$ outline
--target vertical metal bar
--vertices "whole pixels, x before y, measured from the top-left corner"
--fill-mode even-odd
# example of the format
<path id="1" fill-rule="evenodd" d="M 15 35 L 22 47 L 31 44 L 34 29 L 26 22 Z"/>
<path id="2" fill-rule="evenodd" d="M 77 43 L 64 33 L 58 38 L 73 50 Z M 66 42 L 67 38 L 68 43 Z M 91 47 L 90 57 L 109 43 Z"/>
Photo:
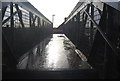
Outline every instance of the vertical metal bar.
<path id="1" fill-rule="evenodd" d="M 36 16 L 31 18 L 33 18 L 33 25 L 35 28 L 35 24 L 37 16 L 35 15 Z"/>
<path id="2" fill-rule="evenodd" d="M 14 28 L 14 17 L 12 15 L 13 15 L 13 3 L 11 1 L 10 6 L 10 16 L 12 16 L 11 18 L 11 27 Z"/>
<path id="3" fill-rule="evenodd" d="M 14 27 L 14 17 L 13 13 L 14 15 L 13 10 L 13 3 L 11 1 L 10 6 L 10 11 L 11 21 L 10 22 L 12 31 L 11 29 L 11 33 L 12 35 L 11 38 L 11 42 L 12 44 L 11 45 L 13 46 L 11 46 L 14 50 L 15 46 L 15 40 Z M 13 59 L 17 60 L 15 59 L 17 58 L 16 53 L 15 55 L 12 51 L 13 57 Z"/>
<path id="4" fill-rule="evenodd" d="M 84 14 L 83 14 L 84 26 L 85 27 L 87 21 L 88 15 L 85 16 L 85 21 L 84 18 Z M 87 7 L 86 12 L 89 12 L 90 6 L 90 4 L 88 4 Z"/>
<path id="5" fill-rule="evenodd" d="M 105 47 L 104 58 L 104 70 L 105 74 L 104 72 L 104 77 L 106 77 L 107 71 L 107 60 L 108 62 L 107 54 L 107 50 L 108 46 L 106 41 L 105 43 Z M 107 35 L 107 31 L 108 23 L 108 12 L 107 5 L 105 5 L 106 13 L 106 24 L 105 28 L 106 26 L 105 30 L 104 30 L 106 35 Z"/>
<path id="6" fill-rule="evenodd" d="M 93 41 L 93 36 L 94 30 L 93 26 L 94 26 L 93 22 L 91 21 L 90 34 L 90 41 L 92 45 Z M 94 19 L 94 7 L 91 2 L 91 18 Z"/>
<path id="7" fill-rule="evenodd" d="M 31 28 L 33 28 L 33 14 L 31 12 Z"/>
<path id="8" fill-rule="evenodd" d="M 104 64 L 103 68 L 104 72 L 103 70 L 104 74 L 103 72 L 103 78 L 105 79 L 107 73 L 106 68 L 107 58 L 106 53 L 107 55 L 107 42 L 105 42 L 104 53 Z M 104 5 L 106 7 L 104 8 L 106 12 L 105 11 L 106 15 L 104 17 L 108 15 L 107 11 L 107 7 L 108 6 Z M 105 27 L 107 26 L 107 17 L 105 18 L 106 26 Z M 104 27 L 104 32 L 106 35 L 106 30 Z"/>
<path id="9" fill-rule="evenodd" d="M 42 27 L 44 27 L 44 20 L 42 20 Z"/>
<path id="10" fill-rule="evenodd" d="M 10 6 L 10 14 L 11 18 L 10 25 L 12 26 L 10 26 L 12 30 L 11 29 L 11 34 L 12 34 L 11 38 L 12 42 L 11 40 L 13 50 L 15 46 L 14 41 L 14 16 L 12 16 L 13 14 L 13 3 L 11 1 Z M 14 59 L 16 57 L 13 53 Z"/>
<path id="11" fill-rule="evenodd" d="M 29 24 L 31 28 L 32 24 L 32 20 L 31 22 L 32 17 L 31 16 L 31 12 L 29 12 Z"/>
<path id="12" fill-rule="evenodd" d="M 40 27 L 40 18 L 38 16 L 38 27 Z"/>

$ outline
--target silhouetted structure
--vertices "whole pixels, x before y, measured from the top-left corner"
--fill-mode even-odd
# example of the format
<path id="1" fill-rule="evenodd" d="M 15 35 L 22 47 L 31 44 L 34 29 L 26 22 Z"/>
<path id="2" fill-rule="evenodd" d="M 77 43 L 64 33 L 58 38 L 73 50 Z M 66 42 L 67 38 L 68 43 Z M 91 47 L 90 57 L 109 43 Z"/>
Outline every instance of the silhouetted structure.
<path id="1" fill-rule="evenodd" d="M 60 27 L 64 32 L 67 37 L 75 44 L 77 48 L 81 50 L 86 56 L 88 58 L 88 62 L 93 66 L 93 68 L 97 70 L 100 78 L 119 78 L 120 76 L 120 71 L 119 67 L 120 61 L 120 23 L 119 24 L 120 18 L 120 6 L 119 2 L 87 2 L 79 2 L 67 18 L 66 21 L 61 24 Z"/>
<path id="2" fill-rule="evenodd" d="M 50 21 L 41 13 L 28 2 L 2 2 L 2 39 L 3 43 L 2 41 L 3 46 L 2 44 L 3 64 L 3 69 L 8 68 L 6 69 L 15 68 L 16 63 L 18 63 L 18 58 L 19 58 L 25 53 L 39 43 L 45 38 L 51 34 L 52 34 L 52 22 Z"/>
<path id="3" fill-rule="evenodd" d="M 65 78 L 74 79 L 74 78 L 81 79 L 98 78 L 106 79 L 119 78 L 120 76 L 120 66 L 119 68 L 120 62 L 120 13 L 120 3 L 118 2 L 78 2 L 74 9 L 61 25 L 57 29 L 53 29 L 53 23 L 51 22 L 28 2 L 2 2 L 2 40 L 3 46 L 2 44 L 3 63 L 2 68 L 3 66 L 3 78 L 6 79 L 10 79 L 14 78 L 19 79 L 25 79 L 23 78 L 32 79 L 30 78 L 37 79 L 42 79 L 49 78 L 58 79 Z M 77 49 L 78 49 L 87 57 L 88 61 L 87 61 L 92 67 L 92 69 L 88 69 L 82 70 L 84 69 L 76 70 L 63 70 L 55 71 L 47 70 L 43 71 L 43 70 L 38 71 L 20 70 L 16 69 L 16 64 L 18 64 L 18 58 L 19 58 L 25 53 L 42 41 L 42 40 L 48 36 L 53 33 L 61 33 L 61 32 L 65 34 L 75 45 Z M 40 49 L 40 47 L 37 48 Z"/>

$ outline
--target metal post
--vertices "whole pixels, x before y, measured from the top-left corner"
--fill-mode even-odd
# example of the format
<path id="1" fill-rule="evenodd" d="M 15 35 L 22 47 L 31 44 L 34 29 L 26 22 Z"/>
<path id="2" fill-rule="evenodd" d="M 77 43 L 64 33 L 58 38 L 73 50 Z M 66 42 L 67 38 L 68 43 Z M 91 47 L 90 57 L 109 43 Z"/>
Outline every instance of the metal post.
<path id="1" fill-rule="evenodd" d="M 29 12 L 29 23 L 31 28 L 32 24 L 32 20 L 31 22 L 32 17 L 31 16 L 31 12 Z"/>
<path id="2" fill-rule="evenodd" d="M 40 18 L 38 16 L 38 27 L 40 27 Z"/>
<path id="3" fill-rule="evenodd" d="M 37 18 L 36 14 L 34 17 L 33 15 L 33 27 L 35 27 L 35 23 Z"/>
<path id="4" fill-rule="evenodd" d="M 87 23 L 88 15 L 87 14 L 85 15 L 84 16 L 85 12 L 83 12 L 83 22 L 84 22 L 83 26 L 85 27 L 86 23 Z M 90 13 L 89 12 L 90 8 L 90 4 L 88 4 L 87 7 L 86 12 Z M 82 29 L 84 29 L 83 32 L 85 31 L 85 28 Z M 84 18 L 85 18 L 85 19 L 84 20 Z"/>
<path id="5" fill-rule="evenodd" d="M 11 9 L 10 14 L 11 17 L 12 15 L 11 20 L 11 27 L 14 28 L 14 17 L 12 16 L 13 14 L 13 3 L 11 1 L 10 6 L 10 11 Z"/>
<path id="6" fill-rule="evenodd" d="M 94 30 L 93 26 L 94 26 L 93 22 L 91 21 L 90 34 L 90 41 L 92 45 L 93 41 L 93 36 Z M 94 18 L 94 7 L 91 2 L 91 16 L 93 20 Z"/>

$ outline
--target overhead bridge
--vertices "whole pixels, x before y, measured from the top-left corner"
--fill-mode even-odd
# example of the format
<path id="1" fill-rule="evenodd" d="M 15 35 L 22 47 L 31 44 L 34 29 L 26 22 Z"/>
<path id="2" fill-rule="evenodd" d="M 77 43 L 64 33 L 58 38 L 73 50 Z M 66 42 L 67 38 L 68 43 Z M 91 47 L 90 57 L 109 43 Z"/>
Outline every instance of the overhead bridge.
<path id="1" fill-rule="evenodd" d="M 120 18 L 120 2 L 104 2 L 101 0 L 98 2 L 91 2 L 88 0 L 84 2 L 79 1 L 68 17 L 66 17 L 64 22 L 57 28 L 53 28 L 53 23 L 49 20 L 30 3 L 28 2 L 0 2 L 2 5 L 2 69 L 3 79 L 119 79 L 120 75 Z"/>

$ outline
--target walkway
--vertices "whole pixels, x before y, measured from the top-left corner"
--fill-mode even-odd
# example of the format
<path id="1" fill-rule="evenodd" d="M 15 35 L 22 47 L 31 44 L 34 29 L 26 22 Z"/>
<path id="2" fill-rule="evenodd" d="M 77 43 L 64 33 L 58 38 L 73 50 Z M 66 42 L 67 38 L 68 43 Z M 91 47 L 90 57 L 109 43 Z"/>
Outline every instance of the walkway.
<path id="1" fill-rule="evenodd" d="M 18 69 L 22 69 L 37 70 L 70 70 L 87 69 L 91 69 L 91 66 L 86 62 L 87 60 L 81 52 L 75 48 L 75 45 L 63 34 L 53 34 L 53 35 L 47 38 L 39 44 L 34 48 L 27 53 L 23 55 L 20 59 L 20 61 L 18 65 L 17 64 Z"/>

